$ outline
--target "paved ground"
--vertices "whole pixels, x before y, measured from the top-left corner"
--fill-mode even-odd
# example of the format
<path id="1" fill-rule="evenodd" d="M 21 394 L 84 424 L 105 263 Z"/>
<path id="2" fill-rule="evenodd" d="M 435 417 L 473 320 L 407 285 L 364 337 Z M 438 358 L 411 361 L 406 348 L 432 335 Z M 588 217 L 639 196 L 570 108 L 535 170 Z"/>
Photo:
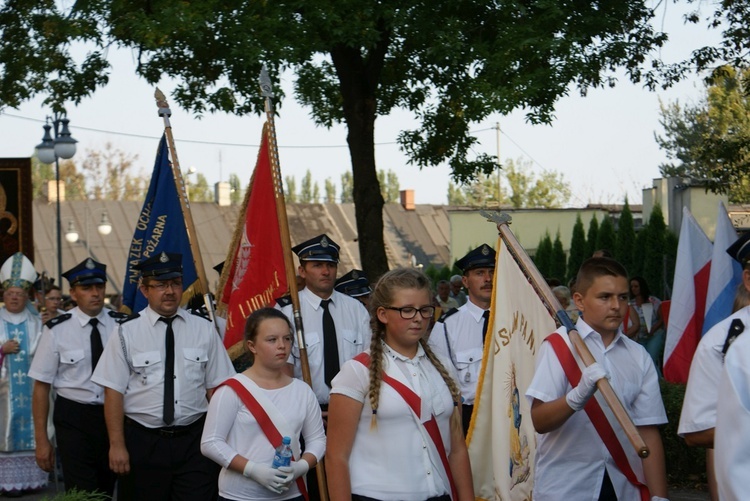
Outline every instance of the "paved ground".
<path id="1" fill-rule="evenodd" d="M 708 501 L 709 499 L 708 493 L 704 491 L 685 489 L 670 489 L 670 501 Z M 27 495 L 17 499 L 25 501 L 34 501 L 46 499 L 51 500 L 57 492 L 53 483 L 48 488 L 41 492 Z M 64 487 L 60 484 L 60 490 Z"/>

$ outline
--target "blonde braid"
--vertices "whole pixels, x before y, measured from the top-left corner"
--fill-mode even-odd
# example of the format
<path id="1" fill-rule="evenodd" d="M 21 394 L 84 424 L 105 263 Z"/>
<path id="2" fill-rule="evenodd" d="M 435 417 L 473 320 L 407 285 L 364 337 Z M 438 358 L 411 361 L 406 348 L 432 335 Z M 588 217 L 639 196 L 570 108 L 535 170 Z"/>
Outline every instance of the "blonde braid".
<path id="1" fill-rule="evenodd" d="M 379 336 L 374 334 L 371 342 L 370 351 L 370 355 L 369 376 L 370 380 L 369 389 L 369 399 L 372 410 L 371 425 L 371 429 L 377 428 L 376 416 L 379 403 L 379 395 L 382 382 L 383 364 L 384 352 L 382 343 Z"/>
<path id="2" fill-rule="evenodd" d="M 436 368 L 450 391 L 454 404 L 454 410 L 451 419 L 451 430 L 463 434 L 463 430 L 461 406 L 461 396 L 460 389 L 454 380 L 429 346 L 426 340 L 421 339 L 420 342 L 426 355 L 435 368 Z"/>

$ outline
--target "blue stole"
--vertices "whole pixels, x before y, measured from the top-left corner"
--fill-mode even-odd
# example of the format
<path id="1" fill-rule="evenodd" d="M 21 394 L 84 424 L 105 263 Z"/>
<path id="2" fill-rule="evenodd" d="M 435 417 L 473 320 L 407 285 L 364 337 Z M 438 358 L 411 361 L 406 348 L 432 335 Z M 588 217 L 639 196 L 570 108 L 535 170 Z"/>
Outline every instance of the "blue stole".
<path id="1" fill-rule="evenodd" d="M 20 344 L 20 349 L 18 353 L 4 356 L 8 372 L 10 407 L 10 426 L 9 451 L 33 451 L 35 447 L 31 400 L 33 381 L 27 376 L 30 368 L 30 341 L 28 333 L 28 322 L 23 322 L 19 324 L 6 323 L 6 329 L 9 339 L 16 339 Z"/>

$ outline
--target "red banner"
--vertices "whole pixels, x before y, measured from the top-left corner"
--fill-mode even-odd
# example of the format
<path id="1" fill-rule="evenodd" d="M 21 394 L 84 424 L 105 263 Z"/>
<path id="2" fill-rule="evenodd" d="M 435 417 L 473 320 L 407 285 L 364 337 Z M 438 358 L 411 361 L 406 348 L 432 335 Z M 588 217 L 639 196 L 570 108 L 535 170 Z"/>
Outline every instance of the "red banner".
<path id="1" fill-rule="evenodd" d="M 231 250 L 222 275 L 223 288 L 219 294 L 220 309 L 226 308 L 227 325 L 224 343 L 227 349 L 243 339 L 245 319 L 254 311 L 260 308 L 273 305 L 274 300 L 287 292 L 288 286 L 285 271 L 275 197 L 275 191 L 269 154 L 268 125 L 264 126 L 260 150 L 255 169 L 242 210 L 239 215 Z"/>

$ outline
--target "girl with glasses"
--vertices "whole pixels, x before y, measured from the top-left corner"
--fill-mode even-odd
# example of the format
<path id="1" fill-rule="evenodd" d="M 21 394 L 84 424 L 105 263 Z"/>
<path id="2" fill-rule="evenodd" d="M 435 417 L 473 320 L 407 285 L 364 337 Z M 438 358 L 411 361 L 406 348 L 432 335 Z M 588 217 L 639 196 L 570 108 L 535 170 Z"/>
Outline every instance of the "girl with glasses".
<path id="1" fill-rule="evenodd" d="M 370 300 L 372 337 L 370 349 L 344 364 L 339 374 L 333 379 L 329 409 L 327 467 L 330 500 L 474 500 L 470 465 L 461 424 L 460 393 L 451 364 L 432 353 L 424 338 L 434 311 L 429 278 L 415 269 L 395 269 L 383 275 L 377 284 Z"/>

